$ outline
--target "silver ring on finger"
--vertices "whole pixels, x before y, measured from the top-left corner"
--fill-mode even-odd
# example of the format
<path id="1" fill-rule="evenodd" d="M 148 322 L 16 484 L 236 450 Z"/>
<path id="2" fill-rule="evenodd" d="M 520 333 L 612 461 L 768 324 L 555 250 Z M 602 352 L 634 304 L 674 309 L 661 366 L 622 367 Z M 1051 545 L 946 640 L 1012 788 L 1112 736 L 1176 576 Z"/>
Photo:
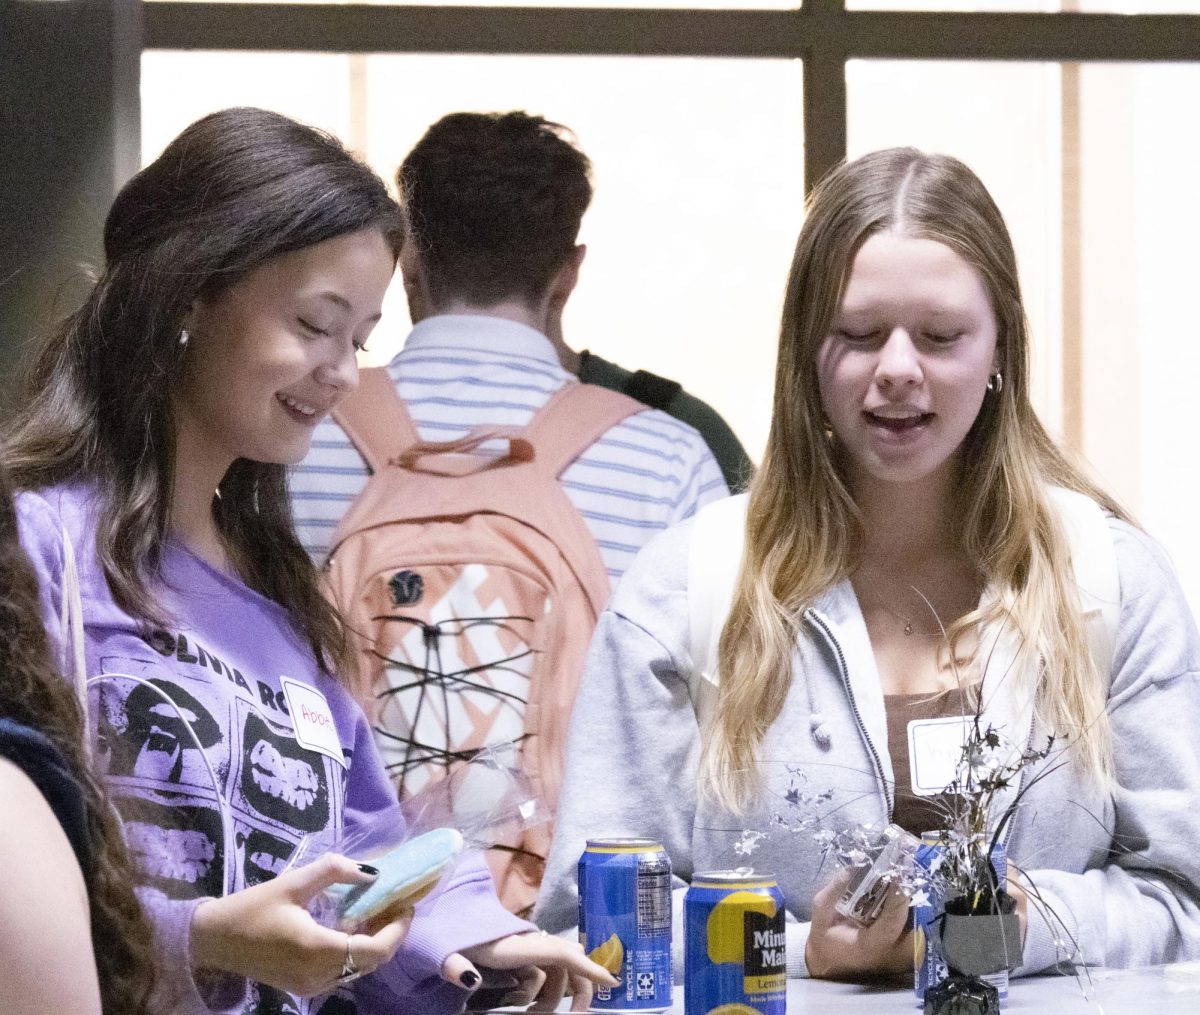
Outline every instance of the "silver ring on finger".
<path id="1" fill-rule="evenodd" d="M 346 939 L 346 954 L 344 963 L 340 974 L 337 978 L 338 983 L 348 983 L 364 975 L 366 971 L 359 968 L 355 962 L 352 950 L 352 935 L 347 932 Z"/>

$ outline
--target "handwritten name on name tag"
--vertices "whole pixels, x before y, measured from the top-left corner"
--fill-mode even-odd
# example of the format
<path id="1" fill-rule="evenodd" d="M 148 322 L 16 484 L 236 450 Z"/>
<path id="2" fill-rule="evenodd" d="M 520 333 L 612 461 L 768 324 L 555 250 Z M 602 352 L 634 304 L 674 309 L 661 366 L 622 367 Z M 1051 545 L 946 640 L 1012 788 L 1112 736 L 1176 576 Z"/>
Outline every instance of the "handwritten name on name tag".
<path id="1" fill-rule="evenodd" d="M 294 727 L 295 740 L 302 746 L 327 756 L 346 768 L 346 762 L 329 705 L 323 694 L 314 688 L 286 676 L 281 676 L 281 684 L 287 700 Z"/>
<path id="2" fill-rule="evenodd" d="M 971 717 L 948 717 L 936 719 L 909 721 L 908 726 L 909 761 L 912 790 L 916 796 L 929 796 L 945 792 L 947 785 L 954 780 L 962 757 L 963 746 L 971 731 Z"/>

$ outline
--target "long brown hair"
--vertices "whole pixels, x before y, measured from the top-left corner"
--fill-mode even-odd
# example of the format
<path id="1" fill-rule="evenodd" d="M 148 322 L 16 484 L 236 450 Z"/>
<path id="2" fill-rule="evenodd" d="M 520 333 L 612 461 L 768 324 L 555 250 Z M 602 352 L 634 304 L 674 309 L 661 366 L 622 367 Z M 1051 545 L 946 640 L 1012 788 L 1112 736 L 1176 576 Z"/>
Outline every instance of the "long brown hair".
<path id="1" fill-rule="evenodd" d="M 1036 712 L 1053 730 L 1078 737 L 1085 767 L 1104 775 L 1111 767 L 1110 729 L 1104 712 L 1108 674 L 1098 674 L 1088 651 L 1065 535 L 1045 492 L 1048 485 L 1065 487 L 1088 495 L 1116 517 L 1128 517 L 1054 442 L 1035 415 L 1029 396 L 1030 352 L 1014 250 L 1000 212 L 980 180 L 958 159 L 905 148 L 875 152 L 835 169 L 813 192 L 795 251 L 786 292 L 776 372 L 772 423 L 764 460 L 751 486 L 744 554 L 730 612 L 719 642 L 719 692 L 714 724 L 703 755 L 707 787 L 729 809 L 742 810 L 759 786 L 757 750 L 782 708 L 790 683 L 807 675 L 793 672 L 792 657 L 804 610 L 822 593 L 855 571 L 863 543 L 862 518 L 848 487 L 835 445 L 826 435 L 816 367 L 818 352 L 831 327 L 857 252 L 869 236 L 888 230 L 945 243 L 976 270 L 985 284 L 997 322 L 1002 391 L 988 396 L 959 453 L 971 480 L 957 484 L 955 507 L 963 553 L 1000 595 L 992 606 L 964 616 L 947 631 L 952 653 L 958 638 L 975 625 L 1006 621 L 1020 633 L 1022 646 L 1015 671 L 1036 683 Z"/>
<path id="2" fill-rule="evenodd" d="M 364 229 L 379 228 L 398 255 L 402 232 L 400 212 L 380 179 L 331 136 L 269 111 L 236 107 L 211 114 L 190 125 L 120 191 L 108 215 L 104 233 L 106 266 L 89 297 L 44 347 L 28 375 L 26 396 L 6 445 L 6 459 L 18 489 L 32 489 L 82 479 L 99 487 L 103 505 L 97 524 L 97 554 L 115 601 L 131 615 L 153 622 L 163 621 L 149 586 L 160 565 L 175 466 L 173 398 L 186 351 L 179 339 L 185 317 L 196 299 L 210 299 L 270 258 Z M 251 587 L 285 606 L 321 664 L 337 673 L 354 665 L 342 622 L 320 592 L 317 573 L 294 533 L 284 466 L 240 459 L 228 470 L 212 506 L 215 521 Z"/>
<path id="3" fill-rule="evenodd" d="M 40 617 L 37 576 L 20 546 L 14 506 L 7 478 L 0 469 L 0 713 L 45 735 L 67 762 L 83 793 L 91 858 L 90 870 L 85 872 L 93 942 L 103 1010 L 108 1015 L 149 1015 L 154 973 L 151 931 L 134 894 L 135 877 L 116 816 L 99 784 L 91 774 L 85 756 L 83 719 L 70 683 L 52 666 L 49 642 Z"/>

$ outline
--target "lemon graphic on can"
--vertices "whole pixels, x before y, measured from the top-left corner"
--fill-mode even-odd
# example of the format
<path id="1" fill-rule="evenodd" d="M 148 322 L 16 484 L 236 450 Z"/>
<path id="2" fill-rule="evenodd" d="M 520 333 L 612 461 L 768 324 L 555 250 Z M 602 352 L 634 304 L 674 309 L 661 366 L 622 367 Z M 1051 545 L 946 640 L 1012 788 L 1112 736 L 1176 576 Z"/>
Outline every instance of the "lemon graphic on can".
<path id="1" fill-rule="evenodd" d="M 589 959 L 607 970 L 610 974 L 617 976 L 621 971 L 624 955 L 623 944 L 615 931 L 610 937 L 587 954 Z"/>
<path id="2" fill-rule="evenodd" d="M 738 1003 L 727 1003 L 711 1010 L 707 1015 L 762 1015 L 758 1010 L 750 1006 Z"/>
<path id="3" fill-rule="evenodd" d="M 749 912 L 758 912 L 769 918 L 774 918 L 779 908 L 771 895 L 750 891 L 732 891 L 718 902 L 708 915 L 706 931 L 708 956 L 710 961 L 716 964 L 727 963 L 743 963 L 745 956 L 744 913 Z"/>

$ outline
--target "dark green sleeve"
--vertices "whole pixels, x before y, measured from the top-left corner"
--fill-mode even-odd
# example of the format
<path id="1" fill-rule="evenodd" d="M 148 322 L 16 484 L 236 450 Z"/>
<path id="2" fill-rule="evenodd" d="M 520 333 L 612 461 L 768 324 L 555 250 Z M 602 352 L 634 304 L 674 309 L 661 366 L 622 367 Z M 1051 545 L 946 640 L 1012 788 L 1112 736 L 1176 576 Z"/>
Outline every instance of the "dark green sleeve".
<path id="1" fill-rule="evenodd" d="M 698 431 L 710 449 L 720 468 L 731 493 L 737 493 L 747 486 L 753 474 L 754 467 L 740 441 L 726 422 L 710 405 L 682 390 L 663 410 L 674 417 L 690 425 Z"/>
<path id="2" fill-rule="evenodd" d="M 643 397 L 635 387 L 635 374 L 585 349 L 581 354 L 578 377 L 582 381 L 628 394 L 696 429 L 711 451 L 731 492 L 735 493 L 745 488 L 752 476 L 754 467 L 739 440 L 724 419 L 709 405 L 666 379 L 642 372 L 641 377 L 659 381 L 677 389 L 667 402 L 661 404 Z"/>

